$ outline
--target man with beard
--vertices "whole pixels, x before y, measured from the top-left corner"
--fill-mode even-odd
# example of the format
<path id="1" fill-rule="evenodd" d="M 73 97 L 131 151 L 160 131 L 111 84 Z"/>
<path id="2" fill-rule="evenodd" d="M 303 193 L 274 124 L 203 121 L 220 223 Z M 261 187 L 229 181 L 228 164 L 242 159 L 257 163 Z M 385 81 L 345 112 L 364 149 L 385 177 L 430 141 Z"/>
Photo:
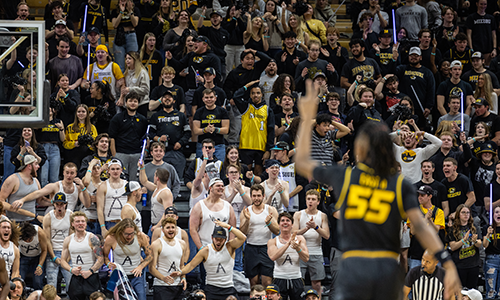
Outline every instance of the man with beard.
<path id="1" fill-rule="evenodd" d="M 3 219 L 5 220 L 0 221 L 0 256 L 4 259 L 6 263 L 6 267 L 8 274 L 8 278 L 14 278 L 19 277 L 20 257 L 20 253 L 17 245 L 20 234 L 18 226 L 13 226 L 12 222 L 7 219 Z"/>
<path id="2" fill-rule="evenodd" d="M 145 282 L 145 272 L 142 270 L 153 260 L 148 236 L 139 229 L 132 219 L 127 218 L 122 220 L 109 230 L 104 243 L 104 261 L 109 268 L 113 271 L 117 266 L 117 264 L 121 266 L 125 273 L 128 277 L 133 288 L 137 295 L 139 300 L 146 300 Z M 107 258 L 111 250 L 113 249 L 114 263 Z M 141 249 L 143 249 L 145 254 L 145 259 L 141 258 Z M 140 186 L 136 181 L 138 189 Z"/>
<path id="3" fill-rule="evenodd" d="M 425 67 L 421 65 L 421 50 L 417 47 L 412 47 L 409 52 L 409 66 L 403 65 L 397 66 L 396 73 L 400 81 L 400 90 L 411 98 L 415 108 L 415 112 L 419 118 L 419 122 L 418 126 L 421 128 L 427 127 L 426 120 L 434 106 L 435 92 L 435 82 L 434 77 L 431 71 Z"/>
<path id="4" fill-rule="evenodd" d="M 110 178 L 99 185 L 96 194 L 97 214 L 102 234 L 104 237 L 108 230 L 121 220 L 121 211 L 127 201 L 127 197 L 124 195 L 125 191 L 126 180 L 122 180 L 120 177 L 123 168 L 121 163 L 118 159 L 113 159 L 108 163 L 108 167 Z"/>
<path id="5" fill-rule="evenodd" d="M 112 160 L 113 158 L 109 149 L 109 135 L 106 133 L 100 133 L 95 139 L 93 144 L 95 151 L 95 153 L 84 158 L 82 161 L 80 168 L 78 172 L 78 177 L 83 179 L 88 171 L 89 174 L 92 170 L 90 167 L 90 163 L 93 159 L 97 159 L 100 162 L 101 166 L 104 166 Z M 109 175 L 107 171 L 107 167 L 100 170 L 102 171 L 101 176 L 101 180 L 105 180 L 109 178 Z"/>
<path id="6" fill-rule="evenodd" d="M 229 32 L 225 29 L 221 27 L 223 17 L 220 11 L 213 10 L 210 14 L 210 18 L 211 26 L 204 26 L 203 24 L 206 14 L 206 7 L 204 7 L 201 15 L 199 19 L 197 24 L 198 34 L 205 36 L 211 41 L 213 48 L 214 54 L 218 56 L 220 60 L 221 64 L 221 82 L 225 80 L 226 65 L 225 61 L 226 55 L 224 48 L 227 43 L 229 39 Z"/>
<path id="7" fill-rule="evenodd" d="M 300 261 L 309 262 L 309 252 L 307 247 L 305 238 L 301 235 L 297 235 L 297 231 L 292 234 L 294 221 L 291 214 L 287 212 L 283 212 L 278 217 L 278 221 L 280 232 L 278 236 L 268 241 L 267 245 L 269 258 L 274 262 L 273 283 L 278 286 L 283 299 L 299 300 L 304 289 L 304 284 L 301 273 L 300 265 Z"/>
<path id="8" fill-rule="evenodd" d="M 3 204 L 5 211 L 6 209 L 8 218 L 16 222 L 27 221 L 32 221 L 36 216 L 36 211 L 35 202 L 28 202 L 24 208 L 24 209 L 15 208 L 11 206 L 14 202 L 22 198 L 27 195 L 40 189 L 40 184 L 36 177 L 39 166 L 37 159 L 33 156 L 28 154 L 24 156 L 22 165 L 18 170 L 19 172 L 12 174 L 6 179 L 4 181 L 0 191 L 0 200 Z M 50 205 L 50 202 L 38 198 L 37 202 L 43 206 Z"/>
<path id="9" fill-rule="evenodd" d="M 176 76 L 176 72 L 171 66 L 164 66 L 161 71 L 161 84 L 152 89 L 150 100 L 159 100 L 157 101 L 150 101 L 148 105 L 150 111 L 160 111 L 164 107 L 162 99 L 167 91 L 170 92 L 173 98 L 174 102 L 173 104 L 175 109 L 185 114 L 186 114 L 185 98 L 185 94 L 183 88 L 179 85 L 172 83 Z M 156 79 L 152 80 L 156 82 Z"/>
<path id="10" fill-rule="evenodd" d="M 47 237 L 44 231 L 40 226 L 32 224 L 28 222 L 22 222 L 20 226 L 19 249 L 20 253 L 20 276 L 23 278 L 27 278 L 28 274 L 33 274 L 33 283 L 32 287 L 36 290 L 41 290 L 43 287 L 43 267 L 47 254 L 47 244 L 48 242 Z"/>
<path id="11" fill-rule="evenodd" d="M 169 282 L 168 277 L 173 272 L 178 270 L 187 263 L 189 256 L 189 244 L 181 239 L 176 238 L 179 231 L 176 218 L 171 217 L 167 217 L 162 220 L 161 225 L 162 237 L 152 242 L 152 246 L 153 259 L 150 265 L 150 273 L 155 277 L 153 286 L 154 292 L 154 299 L 159 300 L 178 300 L 182 299 L 182 292 L 186 289 L 187 285 L 185 277 L 175 279 L 174 282 Z"/>
<path id="12" fill-rule="evenodd" d="M 414 268 L 409 271 L 406 277 L 404 287 L 403 286 L 405 299 L 408 299 L 409 292 L 412 292 L 413 299 L 443 299 L 444 285 L 444 279 L 445 271 L 442 267 L 438 266 L 438 260 L 434 257 L 428 249 L 423 254 L 421 262 L 423 264 Z"/>
<path id="13" fill-rule="evenodd" d="M 304 85 L 306 79 L 313 79 L 316 74 L 321 71 L 325 74 L 328 81 L 333 83 L 338 81 L 338 74 L 333 65 L 327 61 L 319 58 L 320 51 L 321 47 L 321 42 L 318 40 L 311 40 L 309 43 L 308 58 L 298 64 L 296 70 L 294 79 L 295 77 L 296 90 L 303 90 L 305 86 Z"/>
<path id="14" fill-rule="evenodd" d="M 175 99 L 171 92 L 165 91 L 161 99 L 162 109 L 156 112 L 150 119 L 151 128 L 150 133 L 153 141 L 158 143 L 157 148 L 162 144 L 163 156 L 161 157 L 157 157 L 153 156 L 153 164 L 158 165 L 163 164 L 163 160 L 175 168 L 175 172 L 179 177 L 183 177 L 186 163 L 186 158 L 183 152 L 184 146 L 188 143 L 191 136 L 191 130 L 188 119 L 185 114 L 179 111 L 174 108 Z M 155 148 L 151 147 L 152 152 Z"/>
<path id="15" fill-rule="evenodd" d="M 353 57 L 353 59 L 348 60 L 344 65 L 342 69 L 340 83 L 341 87 L 347 90 L 350 86 L 356 82 L 358 84 L 367 82 L 371 80 L 378 81 L 381 75 L 380 73 L 380 69 L 377 62 L 371 58 L 365 57 L 364 53 L 365 49 L 365 45 L 363 40 L 357 39 L 352 39 L 349 44 Z M 356 75 L 361 75 L 362 79 L 358 82 L 356 79 Z"/>
<path id="16" fill-rule="evenodd" d="M 207 299 L 220 300 L 225 300 L 229 295 L 237 296 L 237 292 L 234 287 L 233 278 L 233 270 L 234 266 L 235 250 L 242 246 L 246 239 L 245 235 L 235 227 L 219 220 L 214 220 L 213 223 L 215 224 L 210 244 L 208 244 L 199 251 L 192 261 L 180 270 L 172 273 L 168 277 L 169 282 L 173 282 L 173 278 L 185 275 L 201 263 L 203 262 L 207 275 L 205 291 Z M 236 238 L 227 241 L 227 231 L 233 234 Z"/>
<path id="17" fill-rule="evenodd" d="M 253 286 L 259 283 L 259 275 L 264 286 L 271 284 L 273 275 L 273 264 L 268 255 L 267 250 L 267 241 L 271 239 L 273 234 L 279 234 L 279 228 L 277 223 L 278 215 L 277 209 L 264 203 L 265 191 L 262 185 L 257 184 L 250 187 L 250 194 L 253 204 L 243 210 L 240 216 L 240 230 L 247 235 L 247 244 L 245 247 L 245 258 L 244 262 L 245 274 L 250 280 L 250 285 Z"/>
<path id="18" fill-rule="evenodd" d="M 164 213 L 165 217 L 161 220 L 161 224 L 167 218 L 173 218 L 176 222 L 179 218 L 177 209 L 173 206 L 171 206 L 166 209 Z M 178 226 L 175 234 L 175 238 L 182 240 L 187 244 L 185 245 L 189 245 L 189 240 L 188 234 L 187 234 L 186 230 L 183 229 Z M 164 236 L 165 234 L 163 231 L 163 225 L 158 227 L 157 227 L 154 232 L 151 239 L 151 244 L 159 238 Z M 189 252 L 189 246 L 188 247 L 187 251 Z"/>
<path id="19" fill-rule="evenodd" d="M 71 223 L 74 233 L 64 239 L 63 249 L 61 259 L 61 267 L 70 272 L 72 275 L 68 290 L 69 299 L 82 300 L 88 299 L 93 292 L 101 288 L 99 277 L 99 269 L 104 263 L 101 243 L 98 237 L 91 233 L 86 231 L 87 223 L 87 218 L 84 212 L 76 212 L 71 215 Z M 71 267 L 68 262 L 70 259 Z"/>
<path id="20" fill-rule="evenodd" d="M 43 188 L 29 194 L 13 203 L 12 204 L 14 208 L 21 207 L 27 202 L 31 202 L 36 199 L 39 199 L 49 194 L 49 199 L 52 199 L 56 193 L 63 193 L 68 203 L 68 208 L 70 211 L 74 211 L 79 200 L 86 206 L 90 206 L 90 199 L 87 193 L 83 192 L 87 189 L 80 178 L 76 177 L 77 173 L 77 168 L 75 164 L 71 162 L 64 164 L 63 171 L 63 180 L 53 183 L 48 184 Z M 47 212 L 53 210 L 50 206 L 47 211 Z"/>
<path id="21" fill-rule="evenodd" d="M 273 86 L 275 82 L 278 77 L 277 70 L 277 64 L 275 60 L 273 59 L 272 58 L 265 70 L 265 73 L 260 77 L 259 82 L 259 86 L 261 87 L 263 94 L 263 98 L 267 104 L 269 102 L 270 95 L 273 94 Z"/>
<path id="22" fill-rule="evenodd" d="M 155 173 L 153 182 L 149 181 L 146 174 L 143 162 L 139 162 L 140 166 L 140 181 L 142 185 L 152 192 L 151 197 L 151 226 L 149 230 L 148 235 L 152 234 L 160 221 L 164 216 L 164 212 L 167 208 L 172 206 L 174 199 L 172 193 L 167 184 L 170 174 L 166 169 L 162 168 L 157 169 Z"/>
<path id="23" fill-rule="evenodd" d="M 445 104 L 450 104 L 450 98 L 453 96 L 458 97 L 462 97 L 458 99 L 463 99 L 464 103 L 459 104 L 464 106 L 463 108 L 465 115 L 469 115 L 471 110 L 471 105 L 474 99 L 473 90 L 470 84 L 465 81 L 461 79 L 462 71 L 462 65 L 460 61 L 456 60 L 450 63 L 450 67 L 451 77 L 442 82 L 438 87 L 437 92 L 437 108 L 441 116 L 447 115 Z"/>
<path id="24" fill-rule="evenodd" d="M 47 283 L 57 287 L 57 279 L 60 270 L 67 284 L 71 279 L 71 273 L 59 266 L 62 254 L 64 239 L 69 236 L 71 224 L 70 218 L 72 211 L 67 208 L 67 204 L 66 195 L 63 193 L 55 193 L 53 200 L 54 209 L 44 216 L 43 227 L 45 233 L 49 240 L 48 245 L 48 251 L 50 258 L 47 262 L 46 269 L 47 279 Z"/>
<path id="25" fill-rule="evenodd" d="M 295 74 L 297 66 L 299 63 L 307 58 L 307 54 L 297 49 L 298 42 L 296 33 L 292 31 L 288 31 L 282 35 L 284 49 L 280 51 L 276 54 L 274 58 L 277 63 L 278 74 Z"/>
<path id="26" fill-rule="evenodd" d="M 148 121 L 146 117 L 138 113 L 139 101 L 140 97 L 136 92 L 131 92 L 126 95 L 125 106 L 125 110 L 115 115 L 111 120 L 109 125 L 110 147 L 112 155 L 121 161 L 125 170 L 129 170 L 129 180 L 138 180 L 136 172 L 132 171 L 137 168 L 137 162 L 140 158 L 141 155 L 142 141 L 146 133 L 148 125 Z"/>
<path id="27" fill-rule="evenodd" d="M 403 146 L 400 146 L 396 144 L 393 145 L 396 159 L 401 165 L 401 172 L 410 182 L 414 183 L 420 180 L 421 176 L 420 166 L 421 162 L 430 158 L 442 145 L 442 141 L 434 135 L 422 131 L 414 132 L 416 133 L 401 131 L 391 132 L 390 136 L 394 140 L 399 136 Z M 427 139 L 432 143 L 424 148 L 417 148 L 419 141 L 422 137 Z"/>

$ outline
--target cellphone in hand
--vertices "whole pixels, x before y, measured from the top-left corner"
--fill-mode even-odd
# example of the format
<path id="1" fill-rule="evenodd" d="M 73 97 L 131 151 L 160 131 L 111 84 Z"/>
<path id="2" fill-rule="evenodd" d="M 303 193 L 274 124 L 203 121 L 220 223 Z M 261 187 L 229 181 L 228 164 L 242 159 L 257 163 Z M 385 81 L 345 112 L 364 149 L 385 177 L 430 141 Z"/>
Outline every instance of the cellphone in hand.
<path id="1" fill-rule="evenodd" d="M 29 142 L 25 140 L 25 147 L 29 147 L 30 145 L 30 143 Z"/>

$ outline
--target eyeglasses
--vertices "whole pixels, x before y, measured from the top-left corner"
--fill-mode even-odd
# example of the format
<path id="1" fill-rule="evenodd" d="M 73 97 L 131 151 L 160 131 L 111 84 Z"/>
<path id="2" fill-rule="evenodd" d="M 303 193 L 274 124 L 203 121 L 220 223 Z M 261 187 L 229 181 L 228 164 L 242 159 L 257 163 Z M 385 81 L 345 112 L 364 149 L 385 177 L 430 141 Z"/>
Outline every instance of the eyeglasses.
<path id="1" fill-rule="evenodd" d="M 470 215 L 470 212 L 468 211 L 461 211 L 460 214 L 464 214 L 465 216 L 465 214 Z"/>
<path id="2" fill-rule="evenodd" d="M 127 233 L 123 232 L 123 235 L 126 236 L 131 236 L 135 235 L 135 231 L 131 233 Z"/>

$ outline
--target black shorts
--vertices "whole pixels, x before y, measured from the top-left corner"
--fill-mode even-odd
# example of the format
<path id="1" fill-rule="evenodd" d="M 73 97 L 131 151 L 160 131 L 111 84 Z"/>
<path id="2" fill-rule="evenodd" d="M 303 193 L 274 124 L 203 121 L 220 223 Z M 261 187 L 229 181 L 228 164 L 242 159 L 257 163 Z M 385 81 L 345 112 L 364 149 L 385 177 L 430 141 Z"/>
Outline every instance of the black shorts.
<path id="1" fill-rule="evenodd" d="M 226 300 L 227 297 L 231 295 L 236 297 L 238 300 L 238 294 L 235 288 L 234 287 L 226 288 L 222 288 L 211 285 L 206 285 L 205 288 L 206 299 L 209 300 Z"/>
<path id="2" fill-rule="evenodd" d="M 240 149 L 239 152 L 241 163 L 243 163 L 247 165 L 251 165 L 255 162 L 256 166 L 257 165 L 263 166 L 263 156 L 265 152 L 257 150 Z"/>
<path id="3" fill-rule="evenodd" d="M 392 258 L 373 258 L 349 257 L 341 261 L 338 279 L 339 294 L 339 299 L 348 300 L 369 300 L 402 299 L 402 288 L 404 280 L 404 276 L 398 262 Z"/>
<path id="4" fill-rule="evenodd" d="M 82 300 L 89 299 L 89 296 L 94 292 L 101 289 L 100 279 L 99 278 L 99 274 L 95 273 L 85 279 L 81 276 L 72 276 L 69 286 L 68 291 L 68 297 L 72 300 Z"/>
<path id="5" fill-rule="evenodd" d="M 263 245 L 261 246 L 246 244 L 245 248 L 244 257 L 244 268 L 245 274 L 247 278 L 252 278 L 258 275 L 273 277 L 274 263 L 269 257 L 267 251 L 267 245 Z"/>
<path id="6" fill-rule="evenodd" d="M 153 300 L 179 300 L 183 299 L 183 285 L 180 285 L 176 286 L 153 286 L 154 292 L 153 296 Z"/>
<path id="7" fill-rule="evenodd" d="M 284 279 L 274 278 L 273 283 L 279 287 L 280 293 L 282 299 L 299 300 L 303 299 L 302 295 L 304 292 L 304 282 L 302 278 L 292 279 Z"/>

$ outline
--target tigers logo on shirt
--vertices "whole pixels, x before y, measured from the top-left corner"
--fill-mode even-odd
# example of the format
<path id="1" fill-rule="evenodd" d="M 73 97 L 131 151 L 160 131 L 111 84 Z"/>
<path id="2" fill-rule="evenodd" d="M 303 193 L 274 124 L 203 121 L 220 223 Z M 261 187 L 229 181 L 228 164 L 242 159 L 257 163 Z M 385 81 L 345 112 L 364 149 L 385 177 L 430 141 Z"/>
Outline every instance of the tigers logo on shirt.
<path id="1" fill-rule="evenodd" d="M 208 116 L 207 114 L 206 119 L 213 120 L 217 117 L 216 116 L 212 114 L 209 115 Z"/>
<path id="2" fill-rule="evenodd" d="M 177 121 L 175 121 L 171 123 L 175 126 L 179 126 L 180 123 Z"/>
<path id="3" fill-rule="evenodd" d="M 193 56 L 193 62 L 198 63 L 204 62 L 203 61 L 203 57 L 199 56 L 195 56 L 194 58 Z"/>
<path id="4" fill-rule="evenodd" d="M 408 163 L 409 163 L 415 160 L 416 156 L 416 153 L 412 150 L 406 150 L 401 154 L 401 158 L 403 162 Z"/>

